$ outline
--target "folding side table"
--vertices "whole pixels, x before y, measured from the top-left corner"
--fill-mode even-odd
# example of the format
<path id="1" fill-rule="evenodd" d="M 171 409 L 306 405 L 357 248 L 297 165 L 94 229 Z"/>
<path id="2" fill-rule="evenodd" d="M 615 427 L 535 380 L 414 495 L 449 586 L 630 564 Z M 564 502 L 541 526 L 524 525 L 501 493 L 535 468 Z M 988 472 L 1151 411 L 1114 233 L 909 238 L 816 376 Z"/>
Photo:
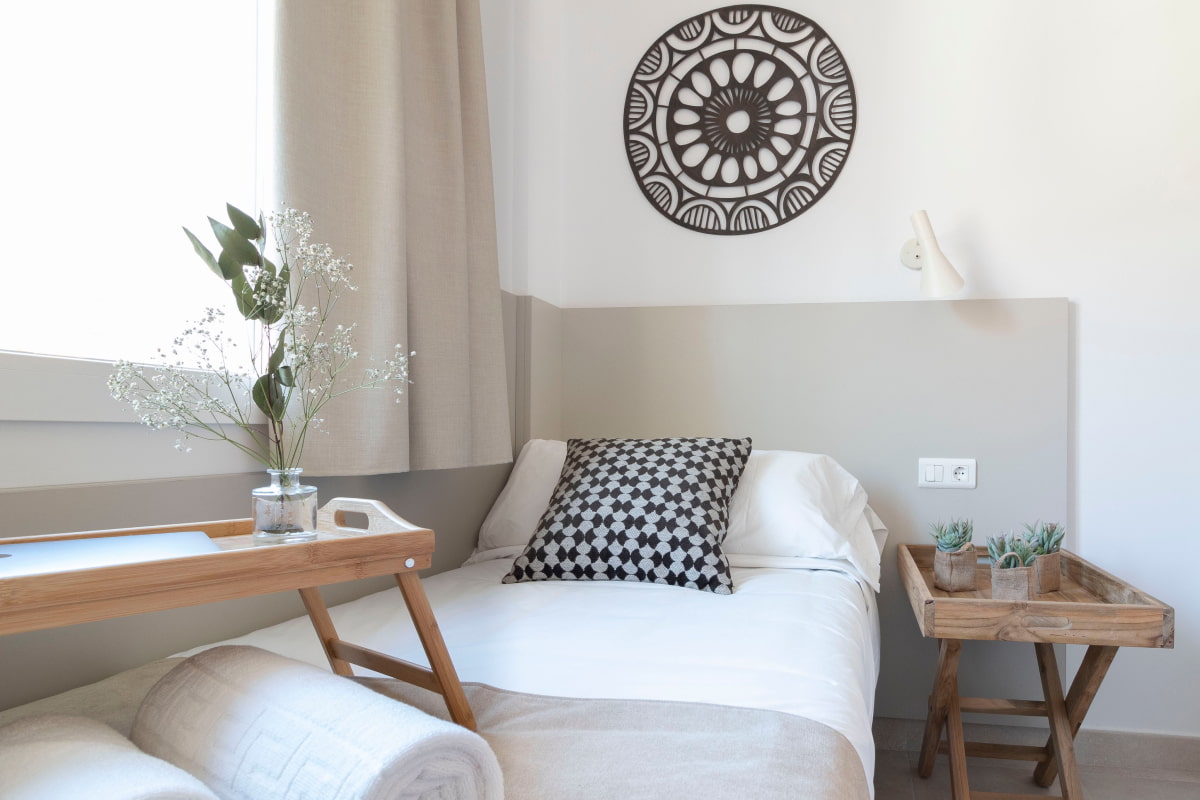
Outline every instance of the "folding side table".
<path id="1" fill-rule="evenodd" d="M 1074 740 L 1119 646 L 1173 648 L 1174 610 L 1076 555 L 1061 551 L 1061 589 L 1024 602 L 991 599 L 990 564 L 977 564 L 975 591 L 950 593 L 935 588 L 933 572 L 934 546 L 902 545 L 898 549 L 898 568 L 923 636 L 938 639 L 939 655 L 918 767 L 921 777 L 930 777 L 937 753 L 948 753 L 953 800 L 1012 800 L 1041 797 L 973 791 L 969 788 L 966 756 L 1035 761 L 1033 781 L 1046 788 L 1058 777 L 1063 800 L 1082 800 L 1083 794 L 1075 759 Z M 959 654 L 964 640 L 992 640 L 1034 643 L 1044 700 L 960 697 L 957 682 Z M 1047 717 L 1051 733 L 1044 747 L 999 744 L 963 741 L 962 712 Z M 1068 692 L 1064 695 L 1053 644 L 1087 644 L 1087 651 Z"/>

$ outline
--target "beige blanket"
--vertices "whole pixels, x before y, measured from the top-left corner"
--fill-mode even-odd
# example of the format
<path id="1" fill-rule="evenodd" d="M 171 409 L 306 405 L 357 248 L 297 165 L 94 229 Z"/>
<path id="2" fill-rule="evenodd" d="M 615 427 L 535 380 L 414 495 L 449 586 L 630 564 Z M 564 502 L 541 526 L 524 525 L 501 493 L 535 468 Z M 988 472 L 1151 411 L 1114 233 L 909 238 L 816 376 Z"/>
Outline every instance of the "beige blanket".
<path id="1" fill-rule="evenodd" d="M 476 683 L 464 686 L 481 733 L 494 750 L 502 767 L 507 800 L 539 800 L 565 798 L 584 800 L 685 799 L 734 800 L 869 800 L 868 781 L 856 751 L 843 735 L 824 724 L 781 712 L 702 704 L 644 700 L 609 700 L 558 698 L 504 691 Z M 440 717 L 448 717 L 439 695 L 389 679 L 361 679 L 364 684 Z"/>
<path id="2" fill-rule="evenodd" d="M 464 686 L 482 734 L 494 750 L 502 768 L 507 800 L 670 800 L 677 798 L 784 800 L 870 800 L 868 780 L 855 750 L 843 735 L 821 723 L 780 712 L 677 702 L 553 698 L 505 691 L 477 684 Z M 127 734 L 140 699 L 178 661 L 168 659 L 126 672 L 102 682 L 0 714 L 0 724 L 28 714 L 46 712 L 73 713 L 96 717 Z M 390 679 L 358 679 L 371 688 L 444 718 L 448 716 L 440 696 Z"/>

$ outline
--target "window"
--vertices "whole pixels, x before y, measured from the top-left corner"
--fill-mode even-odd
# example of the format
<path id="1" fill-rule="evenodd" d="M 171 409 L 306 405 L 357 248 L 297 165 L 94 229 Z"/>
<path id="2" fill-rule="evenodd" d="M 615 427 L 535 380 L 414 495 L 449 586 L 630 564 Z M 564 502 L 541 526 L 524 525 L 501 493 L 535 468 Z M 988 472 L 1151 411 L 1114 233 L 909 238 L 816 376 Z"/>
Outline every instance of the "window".
<path id="1" fill-rule="evenodd" d="M 103 359 L 147 360 L 207 306 L 227 303 L 227 290 L 194 256 L 180 225 L 209 239 L 205 217 L 222 215 L 225 201 L 255 209 L 256 170 L 257 12 L 255 0 L 67 0 L 6 4 L 0 7 L 0 102 L 5 119 L 0 135 L 0 257 L 6 311 L 0 315 L 0 350 Z"/>
<path id="2" fill-rule="evenodd" d="M 209 241 L 205 217 L 222 215 L 224 202 L 255 209 L 260 140 L 259 78 L 259 27 L 271 24 L 252 0 L 45 0 L 0 4 L 0 297 L 5 300 L 0 325 L 0 489 L 241 472 L 256 466 L 232 448 L 203 442 L 187 457 L 174 451 L 170 432 L 153 432 L 135 423 L 133 413 L 109 397 L 104 381 L 111 367 L 82 359 L 149 359 L 207 306 L 227 304 L 228 290 L 197 260 L 180 228 L 185 225 Z"/>

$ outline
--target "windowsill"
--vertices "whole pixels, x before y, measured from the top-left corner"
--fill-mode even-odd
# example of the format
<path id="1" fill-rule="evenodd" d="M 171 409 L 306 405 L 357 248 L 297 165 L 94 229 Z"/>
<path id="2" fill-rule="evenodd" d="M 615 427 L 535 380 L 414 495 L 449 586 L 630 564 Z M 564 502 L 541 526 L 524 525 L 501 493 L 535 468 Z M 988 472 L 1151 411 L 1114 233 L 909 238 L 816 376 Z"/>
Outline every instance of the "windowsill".
<path id="1" fill-rule="evenodd" d="M 0 350 L 0 385 L 5 388 L 0 394 L 0 421 L 49 422 L 107 422 L 126 423 L 137 422 L 130 409 L 114 400 L 109 393 L 106 382 L 114 367 L 113 362 L 39 355 Z"/>
<path id="2" fill-rule="evenodd" d="M 176 431 L 154 431 L 139 423 L 131 410 L 110 396 L 105 382 L 113 370 L 112 362 L 44 356 L 0 351 L 0 440 L 5 444 L 0 452 L 0 490 L 244 473 L 262 470 L 261 465 L 223 442 L 189 441 L 192 453 L 183 454 L 174 449 Z"/>

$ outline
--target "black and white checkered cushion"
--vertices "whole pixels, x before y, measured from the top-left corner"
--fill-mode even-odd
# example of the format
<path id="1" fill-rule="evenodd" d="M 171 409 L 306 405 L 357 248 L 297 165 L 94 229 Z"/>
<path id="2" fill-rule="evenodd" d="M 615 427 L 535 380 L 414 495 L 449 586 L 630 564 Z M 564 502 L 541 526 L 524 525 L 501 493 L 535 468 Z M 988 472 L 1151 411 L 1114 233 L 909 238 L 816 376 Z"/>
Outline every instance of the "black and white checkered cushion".
<path id="1" fill-rule="evenodd" d="M 731 572 L 721 547 L 726 532 L 729 504 L 751 451 L 751 439 L 700 438 L 639 440 L 627 439 L 569 440 L 564 468 L 534 535 L 502 582 L 507 583 L 549 580 L 616 580 L 661 583 L 727 594 L 732 592 Z"/>

